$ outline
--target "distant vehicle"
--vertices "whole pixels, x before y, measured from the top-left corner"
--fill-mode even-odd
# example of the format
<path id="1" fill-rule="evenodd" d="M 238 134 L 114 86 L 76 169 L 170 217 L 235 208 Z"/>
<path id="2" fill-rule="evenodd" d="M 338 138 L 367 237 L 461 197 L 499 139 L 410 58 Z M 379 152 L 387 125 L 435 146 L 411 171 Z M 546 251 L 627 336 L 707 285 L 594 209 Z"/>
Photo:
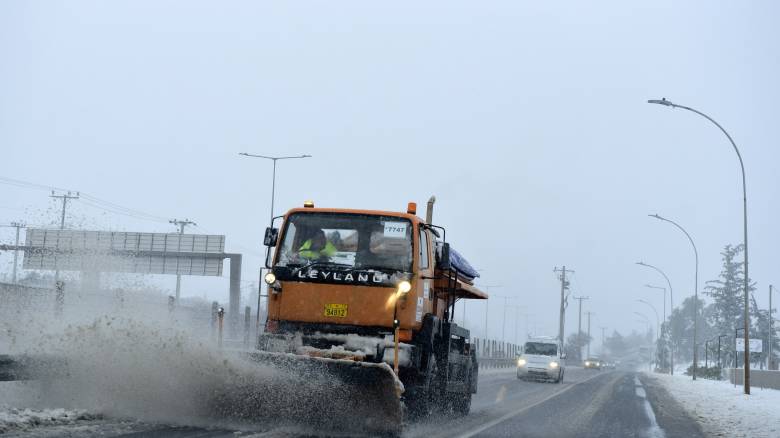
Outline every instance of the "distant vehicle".
<path id="1" fill-rule="evenodd" d="M 589 358 L 584 361 L 584 368 L 586 369 L 590 369 L 601 370 L 603 365 L 601 360 L 597 358 Z"/>
<path id="2" fill-rule="evenodd" d="M 557 383 L 562 383 L 564 377 L 565 369 L 564 363 L 565 355 L 561 351 L 560 345 L 556 338 L 538 338 L 527 341 L 523 348 L 523 353 L 517 358 L 517 379 L 526 379 L 551 380 Z"/>

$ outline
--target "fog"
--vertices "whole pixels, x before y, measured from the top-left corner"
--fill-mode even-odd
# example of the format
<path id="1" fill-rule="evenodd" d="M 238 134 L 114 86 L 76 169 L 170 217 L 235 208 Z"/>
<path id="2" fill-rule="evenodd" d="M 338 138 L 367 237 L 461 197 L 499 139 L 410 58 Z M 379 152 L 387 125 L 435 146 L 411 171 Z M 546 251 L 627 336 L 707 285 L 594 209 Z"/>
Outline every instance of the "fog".
<path id="1" fill-rule="evenodd" d="M 746 165 L 751 279 L 757 282 L 759 306 L 767 306 L 766 289 L 777 277 L 778 160 L 776 110 L 780 95 L 780 33 L 776 24 L 780 8 L 775 2 L 648 2 L 548 3 L 520 2 L 407 2 L 379 5 L 360 2 L 3 2 L 0 6 L 0 149 L 3 165 L 0 176 L 39 184 L 38 189 L 0 181 L 0 223 L 22 220 L 31 225 L 52 225 L 59 220 L 59 204 L 49 197 L 50 187 L 76 190 L 138 211 L 121 215 L 78 199 L 70 204 L 65 218 L 69 228 L 172 232 L 168 219 L 188 217 L 198 223 L 187 232 L 225 234 L 227 251 L 244 253 L 245 290 L 256 276 L 263 257 L 262 237 L 270 211 L 271 162 L 238 156 L 239 152 L 273 155 L 311 154 L 312 158 L 278 163 L 275 215 L 312 199 L 317 206 L 395 210 L 437 195 L 434 222 L 447 228 L 447 239 L 481 271 L 480 285 L 502 285 L 491 290 L 488 337 L 501 339 L 504 296 L 531 316 L 527 326 L 541 334 L 557 335 L 559 285 L 554 267 L 573 269 L 572 294 L 591 296 L 582 309 L 593 311 L 592 332 L 598 340 L 599 326 L 624 332 L 644 329 L 633 312 L 649 312 L 636 298 L 651 300 L 661 312 L 661 293 L 642 286 L 665 282 L 657 273 L 633 264 L 640 260 L 658 266 L 670 276 L 677 304 L 694 292 L 694 257 L 686 237 L 671 225 L 646 216 L 655 212 L 683 224 L 699 247 L 699 290 L 720 272 L 720 249 L 742 241 L 741 177 L 737 156 L 717 127 L 693 113 L 645 103 L 663 97 L 708 113 L 728 130 L 740 148 Z M 182 295 L 227 301 L 227 274 L 222 279 L 184 278 Z M 468 303 L 465 320 L 477 336 L 484 336 L 485 302 Z M 570 299 L 566 332 L 577 330 L 576 302 Z M 513 340 L 516 309 L 507 310 L 506 340 Z M 13 229 L 0 227 L 0 243 L 13 243 Z M 175 279 L 167 277 L 152 280 L 172 291 Z M 11 254 L 3 254 L 0 266 L 9 273 Z"/>

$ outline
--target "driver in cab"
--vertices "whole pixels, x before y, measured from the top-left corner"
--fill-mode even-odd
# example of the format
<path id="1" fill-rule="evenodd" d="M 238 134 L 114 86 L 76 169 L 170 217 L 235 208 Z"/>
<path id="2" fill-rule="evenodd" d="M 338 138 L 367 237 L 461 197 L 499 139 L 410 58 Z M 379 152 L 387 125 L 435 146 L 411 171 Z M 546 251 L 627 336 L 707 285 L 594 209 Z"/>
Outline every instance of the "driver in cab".
<path id="1" fill-rule="evenodd" d="M 327 239 L 323 230 L 319 229 L 313 232 L 311 237 L 305 240 L 298 249 L 298 256 L 304 259 L 313 260 L 326 259 L 332 257 L 337 251 L 337 247 Z"/>

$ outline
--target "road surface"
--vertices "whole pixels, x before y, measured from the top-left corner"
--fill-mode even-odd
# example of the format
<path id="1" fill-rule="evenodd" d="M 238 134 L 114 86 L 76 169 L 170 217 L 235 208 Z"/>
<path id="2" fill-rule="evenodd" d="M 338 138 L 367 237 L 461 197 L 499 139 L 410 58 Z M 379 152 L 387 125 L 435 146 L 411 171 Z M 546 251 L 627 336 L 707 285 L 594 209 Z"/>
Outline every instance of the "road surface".
<path id="1" fill-rule="evenodd" d="M 462 437 L 675 437 L 704 437 L 699 427 L 663 389 L 646 374 L 622 371 L 597 371 L 568 367 L 563 384 L 519 381 L 512 370 L 482 370 L 480 377 L 479 393 L 474 396 L 471 415 L 459 418 L 435 418 L 408 425 L 403 436 L 410 438 Z M 243 426 L 239 429 L 159 425 L 138 422 L 88 418 L 70 425 L 44 425 L 23 431 L 9 431 L 8 436 L 53 437 L 57 436 L 146 437 L 232 437 L 241 436 L 264 437 L 330 436 L 327 432 L 285 428 L 251 427 Z"/>

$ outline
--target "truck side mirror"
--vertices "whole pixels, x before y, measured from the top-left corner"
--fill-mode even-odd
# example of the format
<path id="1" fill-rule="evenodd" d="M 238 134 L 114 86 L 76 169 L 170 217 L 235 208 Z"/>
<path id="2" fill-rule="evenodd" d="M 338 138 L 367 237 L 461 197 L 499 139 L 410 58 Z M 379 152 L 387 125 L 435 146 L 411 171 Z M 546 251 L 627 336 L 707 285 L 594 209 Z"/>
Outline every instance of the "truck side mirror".
<path id="1" fill-rule="evenodd" d="M 560 356 L 562 357 L 560 358 L 565 360 L 567 355 L 565 354 L 567 353 L 564 353 Z"/>
<path id="2" fill-rule="evenodd" d="M 450 248 L 449 243 L 444 242 L 440 248 L 438 264 L 440 269 L 450 269 L 451 265 L 450 254 Z"/>
<path id="3" fill-rule="evenodd" d="M 264 245 L 270 247 L 274 247 L 277 245 L 278 235 L 278 229 L 271 227 L 267 227 L 265 231 L 264 240 Z"/>

